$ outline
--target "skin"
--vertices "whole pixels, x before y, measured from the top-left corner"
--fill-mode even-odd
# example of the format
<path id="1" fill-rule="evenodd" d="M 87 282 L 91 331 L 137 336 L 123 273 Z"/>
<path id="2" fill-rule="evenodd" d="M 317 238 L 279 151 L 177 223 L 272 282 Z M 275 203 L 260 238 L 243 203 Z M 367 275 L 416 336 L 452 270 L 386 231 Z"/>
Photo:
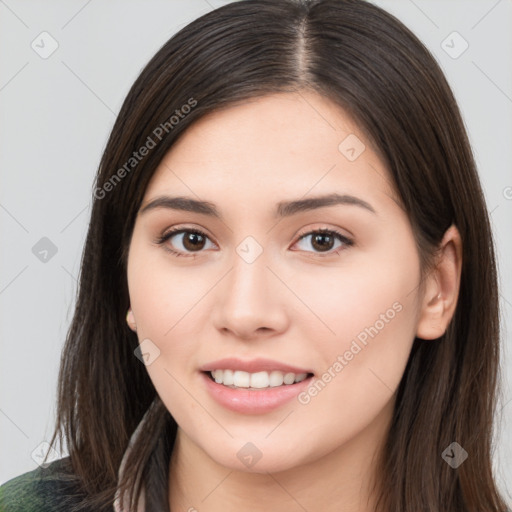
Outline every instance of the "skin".
<path id="1" fill-rule="evenodd" d="M 397 389 L 416 335 L 427 343 L 443 334 L 454 313 L 460 281 L 461 240 L 454 225 L 445 233 L 437 266 L 420 286 L 419 257 L 409 219 L 401 207 L 388 171 L 361 131 L 343 110 L 315 92 L 271 94 L 209 115 L 190 126 L 162 161 L 147 188 L 141 208 L 160 195 L 186 196 L 215 203 L 223 217 L 222 221 L 203 214 L 160 208 L 138 213 L 128 257 L 128 279 L 131 307 L 127 320 L 141 342 L 148 337 L 161 353 L 147 368 L 156 390 L 180 427 L 169 468 L 169 491 L 171 510 L 223 511 L 242 510 L 263 511 L 371 511 L 373 506 L 372 478 L 378 479 L 373 467 L 389 428 Z M 308 404 L 294 400 L 265 414 L 242 414 L 224 409 L 207 393 L 198 367 L 216 359 L 233 356 L 245 359 L 264 357 L 310 369 L 320 378 L 351 346 L 352 341 L 397 303 L 402 307 Z M 355 205 L 334 205 L 275 220 L 272 215 L 277 202 L 332 193 L 351 194 L 371 204 L 377 214 Z M 173 225 L 202 230 L 209 237 L 195 253 L 179 233 L 160 246 L 153 241 Z M 355 242 L 351 247 L 335 240 L 322 252 L 311 236 L 299 237 L 320 228 L 335 229 Z M 247 236 L 252 236 L 264 251 L 249 265 L 235 250 Z M 351 133 L 365 144 L 365 150 L 352 162 L 337 147 Z M 248 469 L 237 457 L 238 451 L 249 441 L 263 454 L 258 462 Z M 165 250 L 165 245 L 186 254 L 178 258 Z"/>

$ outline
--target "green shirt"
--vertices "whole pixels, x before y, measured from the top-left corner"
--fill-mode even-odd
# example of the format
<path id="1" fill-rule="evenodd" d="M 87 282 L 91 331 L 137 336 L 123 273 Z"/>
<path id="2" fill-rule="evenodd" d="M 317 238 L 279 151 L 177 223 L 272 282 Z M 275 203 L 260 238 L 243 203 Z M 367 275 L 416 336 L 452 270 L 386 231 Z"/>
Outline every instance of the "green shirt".
<path id="1" fill-rule="evenodd" d="M 73 505 L 77 505 L 84 496 L 77 490 L 78 486 L 74 478 L 70 456 L 50 462 L 47 467 L 40 467 L 20 475 L 8 481 L 0 487 L 0 512 L 71 512 Z M 136 439 L 144 430 L 144 426 L 152 407 L 150 405 L 131 437 L 121 462 L 118 476 L 121 476 L 126 459 Z M 112 508 L 112 512 L 122 512 L 119 501 L 120 495 L 119 489 L 116 493 Z M 138 511 L 143 512 L 145 508 L 145 497 L 144 484 L 142 490 L 138 505 Z M 89 512 L 98 512 L 94 509 Z"/>
<path id="2" fill-rule="evenodd" d="M 81 495 L 77 493 L 76 488 L 69 476 L 70 458 L 66 457 L 52 462 L 46 467 L 40 467 L 20 475 L 8 481 L 0 487 L 0 512 L 69 512 L 79 501 Z"/>

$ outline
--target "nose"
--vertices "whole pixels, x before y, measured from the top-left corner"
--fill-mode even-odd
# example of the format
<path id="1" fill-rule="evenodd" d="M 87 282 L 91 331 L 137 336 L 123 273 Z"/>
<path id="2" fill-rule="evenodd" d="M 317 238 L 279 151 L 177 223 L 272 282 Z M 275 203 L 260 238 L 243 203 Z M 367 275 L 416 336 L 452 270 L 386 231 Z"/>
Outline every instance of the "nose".
<path id="1" fill-rule="evenodd" d="M 263 253 L 255 262 L 248 263 L 237 255 L 233 259 L 233 266 L 217 288 L 216 292 L 215 311 L 213 317 L 216 328 L 224 334 L 230 334 L 234 337 L 247 341 L 265 337 L 271 337 L 286 330 L 289 320 L 285 302 L 290 299 L 290 293 L 282 282 L 268 266 L 268 262 Z"/>

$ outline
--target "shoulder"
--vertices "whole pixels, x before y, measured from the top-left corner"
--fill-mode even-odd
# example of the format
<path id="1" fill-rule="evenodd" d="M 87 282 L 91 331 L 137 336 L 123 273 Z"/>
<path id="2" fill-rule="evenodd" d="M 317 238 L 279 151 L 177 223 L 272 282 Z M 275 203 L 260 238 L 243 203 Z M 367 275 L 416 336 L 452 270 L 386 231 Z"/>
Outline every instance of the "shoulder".
<path id="1" fill-rule="evenodd" d="M 69 457 L 54 461 L 45 467 L 40 467 L 20 475 L 8 481 L 0 487 L 0 512 L 61 512 L 71 509 L 72 505 L 78 502 L 80 494 L 76 492 L 76 483 L 70 470 L 71 465 Z"/>

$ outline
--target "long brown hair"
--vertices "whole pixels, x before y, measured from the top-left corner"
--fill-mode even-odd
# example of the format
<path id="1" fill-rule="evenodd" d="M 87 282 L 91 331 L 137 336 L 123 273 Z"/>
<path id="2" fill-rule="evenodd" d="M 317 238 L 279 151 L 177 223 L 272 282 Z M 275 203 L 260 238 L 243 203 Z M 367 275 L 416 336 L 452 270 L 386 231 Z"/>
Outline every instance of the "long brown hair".
<path id="1" fill-rule="evenodd" d="M 379 510 L 388 512 L 443 511 L 506 511 L 506 507 L 496 488 L 491 467 L 491 449 L 499 364 L 499 324 L 497 271 L 489 219 L 472 152 L 456 101 L 440 68 L 425 46 L 397 19 L 380 8 L 362 0 L 248 0 L 231 3 L 198 18 L 175 34 L 147 64 L 127 95 L 105 149 L 94 186 L 92 214 L 82 260 L 76 308 L 63 351 L 59 378 L 57 420 L 52 442 L 66 440 L 73 472 L 84 494 L 81 509 L 111 510 L 120 463 L 132 433 L 151 404 L 147 427 L 133 447 L 121 487 L 132 490 L 133 505 L 140 489 L 135 482 L 144 482 L 148 510 L 168 510 L 168 467 L 177 425 L 160 400 L 143 364 L 133 354 L 139 342 L 124 320 L 129 304 L 126 271 L 126 257 L 135 218 L 147 185 L 159 163 L 185 129 L 207 113 L 270 93 L 313 90 L 337 103 L 353 117 L 386 164 L 414 230 L 423 272 L 427 272 L 446 228 L 455 223 L 463 242 L 463 263 L 457 309 L 446 333 L 435 342 L 416 339 L 397 394 L 393 420 L 379 468 Z M 455 440 L 470 454 L 467 460 L 455 470 L 440 455 Z M 150 147 L 142 159 L 133 156 L 142 146 Z"/>

